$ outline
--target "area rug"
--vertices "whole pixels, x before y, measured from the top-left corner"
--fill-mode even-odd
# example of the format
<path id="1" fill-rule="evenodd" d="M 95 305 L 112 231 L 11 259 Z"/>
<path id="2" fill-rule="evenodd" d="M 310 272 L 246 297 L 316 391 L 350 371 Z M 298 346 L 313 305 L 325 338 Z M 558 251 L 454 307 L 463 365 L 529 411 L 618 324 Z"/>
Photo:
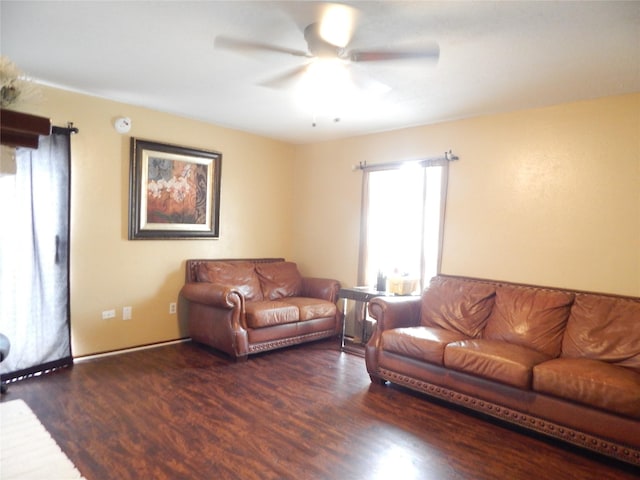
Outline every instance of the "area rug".
<path id="1" fill-rule="evenodd" d="M 49 433 L 26 403 L 20 399 L 0 403 L 0 479 L 5 480 L 19 479 L 24 480 L 34 480 L 51 479 L 62 480 L 83 479 L 80 473 L 56 443 Z"/>

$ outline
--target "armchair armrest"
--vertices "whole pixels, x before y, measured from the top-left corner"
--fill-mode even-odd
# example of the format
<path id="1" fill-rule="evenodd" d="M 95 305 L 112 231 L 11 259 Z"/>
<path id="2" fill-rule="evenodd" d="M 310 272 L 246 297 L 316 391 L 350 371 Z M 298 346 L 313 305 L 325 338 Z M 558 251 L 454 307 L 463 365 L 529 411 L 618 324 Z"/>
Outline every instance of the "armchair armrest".
<path id="1" fill-rule="evenodd" d="M 180 292 L 183 297 L 189 301 L 220 308 L 229 309 L 242 305 L 244 299 L 241 293 L 230 287 L 222 285 L 205 282 L 191 282 L 185 284 Z"/>
<path id="2" fill-rule="evenodd" d="M 321 278 L 302 277 L 302 296 L 306 297 L 322 299 L 336 304 L 338 297 L 338 293 L 340 289 L 340 284 L 337 280 Z"/>
<path id="3" fill-rule="evenodd" d="M 420 309 L 422 300 L 420 296 L 401 296 L 399 297 L 375 297 L 370 301 L 368 306 L 369 314 L 377 321 L 377 325 L 376 329 L 381 332 L 388 329 L 415 326 L 420 325 Z"/>

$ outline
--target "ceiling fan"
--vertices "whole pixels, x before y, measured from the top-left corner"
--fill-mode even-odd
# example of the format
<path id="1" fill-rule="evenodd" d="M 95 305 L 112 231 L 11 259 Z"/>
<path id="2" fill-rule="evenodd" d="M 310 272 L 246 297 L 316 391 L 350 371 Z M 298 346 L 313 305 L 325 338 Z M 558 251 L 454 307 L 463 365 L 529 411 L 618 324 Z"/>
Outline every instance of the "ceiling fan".
<path id="1" fill-rule="evenodd" d="M 292 80 L 305 74 L 312 65 L 325 61 L 341 62 L 345 67 L 355 63 L 370 62 L 384 62 L 417 60 L 437 62 L 439 55 L 439 48 L 437 44 L 433 43 L 418 50 L 363 50 L 349 47 L 356 27 L 358 12 L 355 8 L 341 4 L 326 4 L 321 12 L 319 20 L 307 25 L 304 29 L 304 35 L 307 45 L 306 51 L 251 40 L 222 36 L 218 36 L 215 41 L 215 47 L 245 53 L 275 52 L 308 59 L 307 62 L 266 81 L 260 85 L 278 88 L 284 87 Z M 353 80 L 357 84 L 365 84 L 362 78 Z"/>

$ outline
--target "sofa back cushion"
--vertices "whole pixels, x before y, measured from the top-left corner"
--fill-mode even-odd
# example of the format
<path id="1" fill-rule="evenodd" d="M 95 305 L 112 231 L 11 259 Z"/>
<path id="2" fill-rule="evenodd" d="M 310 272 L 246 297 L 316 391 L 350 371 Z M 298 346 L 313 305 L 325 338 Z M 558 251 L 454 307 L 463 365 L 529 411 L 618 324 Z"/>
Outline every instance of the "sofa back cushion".
<path id="1" fill-rule="evenodd" d="M 488 283 L 464 279 L 450 278 L 437 276 L 432 279 L 428 288 L 423 292 L 421 308 L 421 325 L 428 327 L 435 327 L 457 332 L 471 338 L 478 338 L 481 334 L 494 304 L 495 290 L 495 285 Z"/>
<path id="2" fill-rule="evenodd" d="M 572 358 L 586 358 L 603 361 L 640 370 L 640 300 L 589 294 L 577 294 L 568 322 L 562 345 L 562 356 Z"/>
<path id="3" fill-rule="evenodd" d="M 295 263 L 291 262 L 273 262 L 269 263 L 264 263 L 256 264 L 256 272 L 258 276 L 262 291 L 263 296 L 265 300 L 275 300 L 287 297 L 300 296 L 302 289 L 302 277 L 299 272 Z"/>
<path id="4" fill-rule="evenodd" d="M 262 300 L 263 298 L 261 287 L 255 269 L 255 263 L 248 261 L 211 261 L 202 263 L 198 265 L 197 274 L 197 282 L 205 282 L 214 283 L 228 286 L 241 292 L 248 301 Z"/>
<path id="5" fill-rule="evenodd" d="M 541 288 L 505 285 L 497 288 L 495 304 L 484 331 L 484 338 L 505 341 L 531 348 L 555 358 L 560 355 L 563 336 L 570 310 L 574 297 L 572 293 Z"/>

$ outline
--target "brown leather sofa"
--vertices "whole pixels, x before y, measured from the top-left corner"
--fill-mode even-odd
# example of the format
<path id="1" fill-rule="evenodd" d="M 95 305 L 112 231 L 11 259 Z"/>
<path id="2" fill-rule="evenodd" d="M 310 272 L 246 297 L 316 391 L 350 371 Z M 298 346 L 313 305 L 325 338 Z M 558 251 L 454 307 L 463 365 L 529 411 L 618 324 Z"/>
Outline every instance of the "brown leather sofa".
<path id="1" fill-rule="evenodd" d="M 571 443 L 632 464 L 640 465 L 640 298 L 624 297 L 440 275 L 434 278 L 420 297 L 378 297 L 369 302 L 369 313 L 377 322 L 375 332 L 366 347 L 366 366 L 373 383 L 392 382 L 426 394 Z"/>
<path id="2" fill-rule="evenodd" d="M 302 277 L 295 264 L 280 258 L 222 260 L 198 259 L 187 260 L 185 284 L 180 293 L 186 301 L 189 334 L 194 341 L 202 343 L 221 351 L 239 360 L 245 360 L 251 354 L 338 335 L 341 331 L 341 315 L 336 306 L 340 286 L 337 280 Z"/>

